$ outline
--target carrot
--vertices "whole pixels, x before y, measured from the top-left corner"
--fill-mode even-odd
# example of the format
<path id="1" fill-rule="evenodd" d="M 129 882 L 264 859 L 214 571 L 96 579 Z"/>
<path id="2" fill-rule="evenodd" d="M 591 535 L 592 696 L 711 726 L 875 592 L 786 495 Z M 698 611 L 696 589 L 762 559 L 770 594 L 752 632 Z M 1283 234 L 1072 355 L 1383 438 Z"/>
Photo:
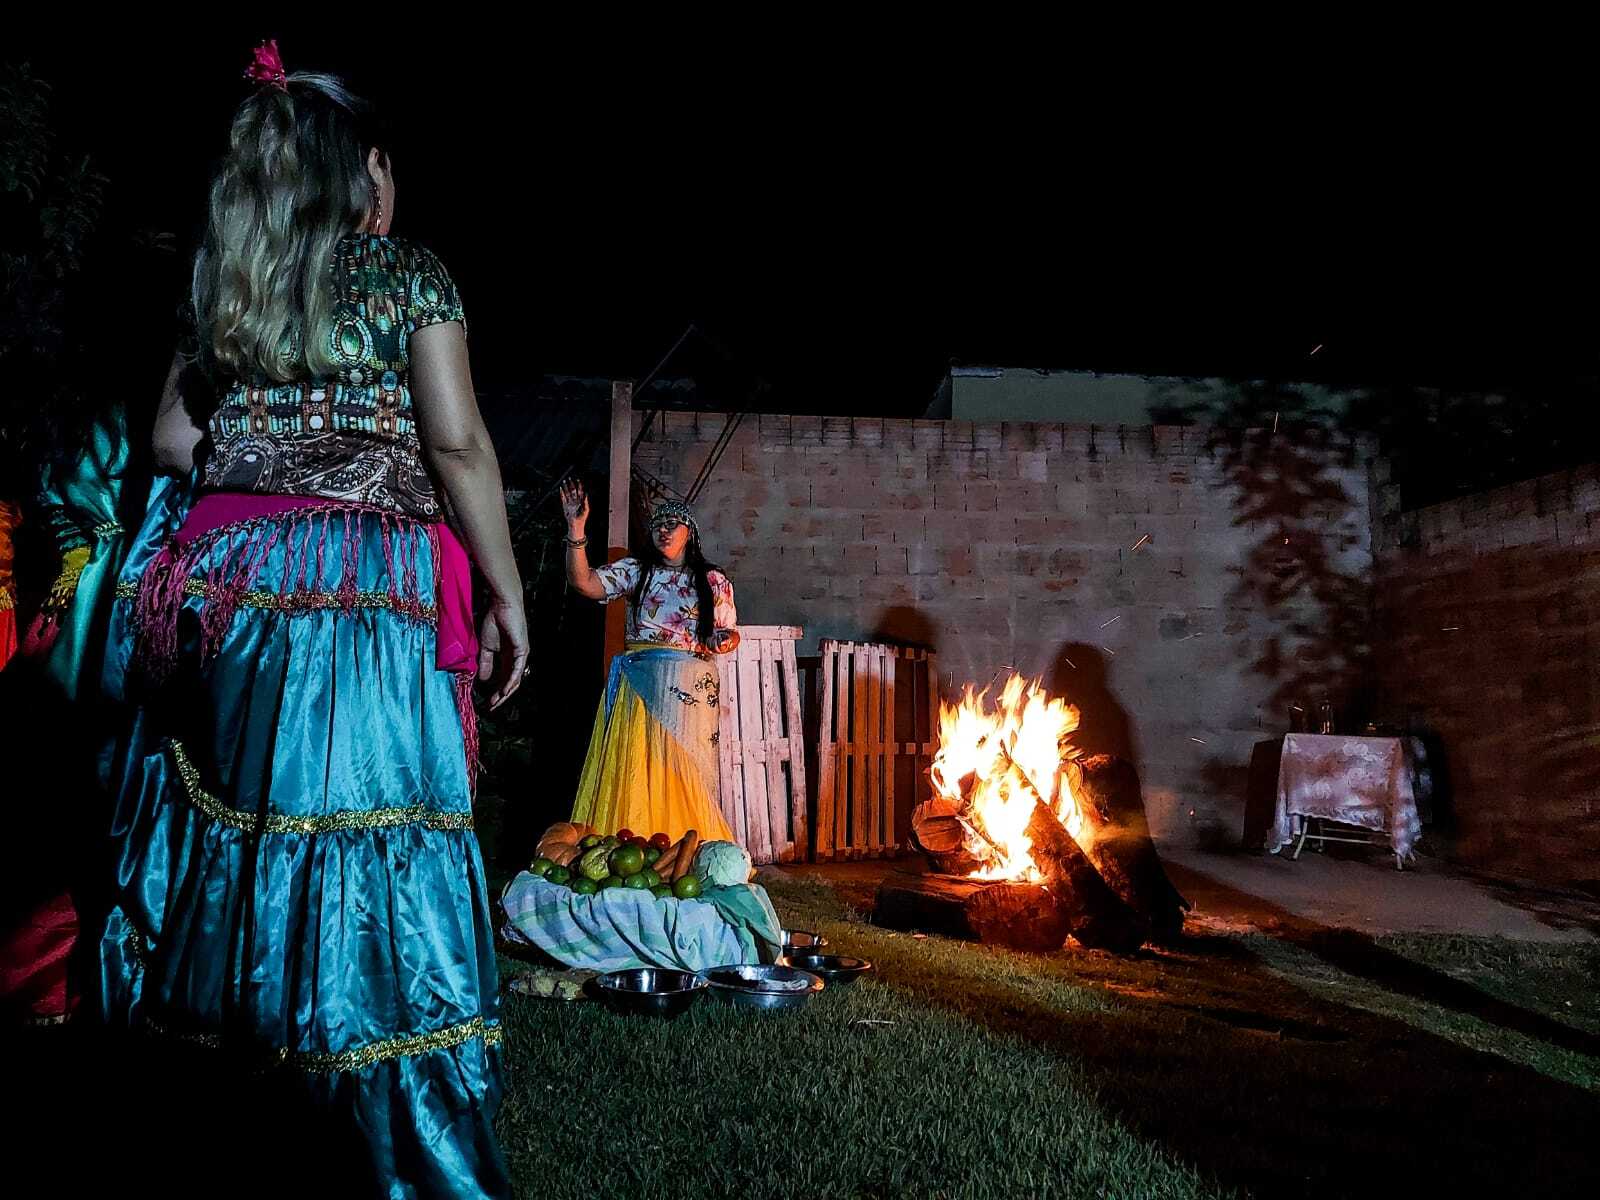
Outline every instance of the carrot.
<path id="1" fill-rule="evenodd" d="M 674 882 L 688 873 L 693 863 L 695 853 L 699 845 L 700 839 L 697 830 L 689 830 L 683 839 L 682 848 L 674 865 L 673 874 Z"/>
<path id="2" fill-rule="evenodd" d="M 664 881 L 668 881 L 672 878 L 671 872 L 677 861 L 683 844 L 682 838 L 666 850 L 652 867 Z"/>

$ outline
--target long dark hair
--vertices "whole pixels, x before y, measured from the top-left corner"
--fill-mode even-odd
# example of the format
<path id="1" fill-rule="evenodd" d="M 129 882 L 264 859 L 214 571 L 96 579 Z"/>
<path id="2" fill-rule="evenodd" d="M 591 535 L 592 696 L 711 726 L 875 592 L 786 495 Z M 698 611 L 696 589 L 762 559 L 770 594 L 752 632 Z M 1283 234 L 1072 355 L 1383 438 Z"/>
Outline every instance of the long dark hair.
<path id="1" fill-rule="evenodd" d="M 374 148 L 387 167 L 389 136 L 375 109 L 333 76 L 313 73 L 289 74 L 284 89 L 262 88 L 241 105 L 233 121 L 229 148 L 211 185 L 207 231 L 194 265 L 192 293 L 204 363 L 238 379 L 261 377 L 280 383 L 333 375 L 337 369 L 331 340 L 334 294 L 329 272 L 336 243 L 361 228 L 377 201 L 366 158 Z"/>
<path id="2" fill-rule="evenodd" d="M 691 526 L 682 569 L 691 572 L 694 578 L 698 607 L 697 638 L 701 645 L 709 649 L 715 630 L 714 597 L 709 575 L 713 570 L 721 573 L 721 568 L 705 559 L 697 531 Z M 641 571 L 632 600 L 636 612 L 642 605 L 651 579 L 658 568 L 672 570 L 662 557 L 658 547 L 651 541 L 641 561 Z"/>

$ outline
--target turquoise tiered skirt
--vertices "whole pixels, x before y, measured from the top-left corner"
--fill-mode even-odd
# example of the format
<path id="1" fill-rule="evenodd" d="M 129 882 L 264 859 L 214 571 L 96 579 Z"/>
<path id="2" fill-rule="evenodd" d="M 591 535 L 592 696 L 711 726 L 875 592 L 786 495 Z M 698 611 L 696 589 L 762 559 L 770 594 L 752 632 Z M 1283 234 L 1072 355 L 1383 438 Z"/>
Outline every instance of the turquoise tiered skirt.
<path id="1" fill-rule="evenodd" d="M 117 898 L 102 940 L 102 1004 L 111 1022 L 219 1052 L 296 1080 L 296 1092 L 323 1111 L 323 1128 L 342 1131 L 341 1150 L 380 1195 L 458 1197 L 508 1194 L 509 1185 L 491 1125 L 501 1092 L 497 977 L 484 871 L 474 831 L 460 679 L 436 665 L 438 530 L 386 514 L 329 505 L 249 518 L 173 542 L 187 506 L 180 487 L 160 486 L 120 577 L 105 683 L 135 704 L 135 723 L 115 767 Z"/>

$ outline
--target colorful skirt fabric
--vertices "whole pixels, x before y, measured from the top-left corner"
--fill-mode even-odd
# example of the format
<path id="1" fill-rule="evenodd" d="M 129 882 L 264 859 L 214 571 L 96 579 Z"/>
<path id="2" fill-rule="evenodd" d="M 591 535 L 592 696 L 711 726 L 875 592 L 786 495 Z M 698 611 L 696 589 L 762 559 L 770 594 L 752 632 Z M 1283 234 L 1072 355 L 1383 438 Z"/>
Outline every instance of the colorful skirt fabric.
<path id="1" fill-rule="evenodd" d="M 21 509 L 16 505 L 0 497 L 0 669 L 3 669 L 16 652 L 18 644 L 15 602 L 13 530 L 21 523 Z"/>
<path id="2" fill-rule="evenodd" d="M 502 1089 L 497 974 L 484 870 L 473 829 L 469 775 L 470 696 L 456 676 L 439 667 L 441 527 L 351 506 L 260 503 L 240 520 L 196 523 L 172 489 L 159 490 L 119 577 L 105 684 L 136 702 L 134 727 L 115 770 L 116 901 L 101 942 L 101 1003 L 109 1020 L 293 1076 L 375 1194 L 396 1197 L 505 1196 L 510 1188 L 491 1126 Z"/>
<path id="3" fill-rule="evenodd" d="M 606 691 L 598 710 L 572 816 L 606 833 L 626 828 L 645 836 L 662 831 L 675 839 L 694 828 L 703 840 L 733 840 L 733 834 L 719 807 L 718 712 L 719 689 L 716 665 L 686 651 L 631 643 L 612 662 Z"/>

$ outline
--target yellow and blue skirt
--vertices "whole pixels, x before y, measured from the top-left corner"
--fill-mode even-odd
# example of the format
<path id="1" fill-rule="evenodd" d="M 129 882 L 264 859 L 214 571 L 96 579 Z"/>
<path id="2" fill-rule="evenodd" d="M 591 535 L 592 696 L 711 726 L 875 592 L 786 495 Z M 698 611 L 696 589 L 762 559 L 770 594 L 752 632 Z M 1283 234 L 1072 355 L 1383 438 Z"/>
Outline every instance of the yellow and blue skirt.
<path id="1" fill-rule="evenodd" d="M 663 831 L 675 840 L 692 828 L 705 840 L 733 840 L 733 834 L 719 807 L 718 711 L 719 689 L 716 666 L 700 656 L 673 648 L 631 643 L 612 662 L 606 690 L 598 710 L 572 816 L 607 834 L 625 828 L 646 836 Z"/>

